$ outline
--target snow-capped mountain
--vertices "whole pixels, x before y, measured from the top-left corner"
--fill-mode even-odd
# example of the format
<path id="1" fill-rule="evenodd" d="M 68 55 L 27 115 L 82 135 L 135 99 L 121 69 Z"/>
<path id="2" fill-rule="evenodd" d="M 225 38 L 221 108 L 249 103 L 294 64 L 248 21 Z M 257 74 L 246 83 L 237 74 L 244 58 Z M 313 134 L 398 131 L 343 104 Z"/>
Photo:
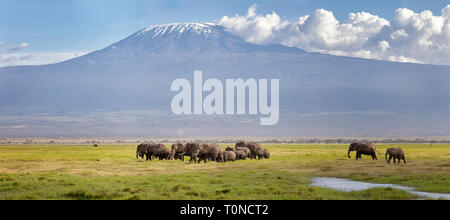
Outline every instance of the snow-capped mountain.
<path id="1" fill-rule="evenodd" d="M 34 135 L 97 136 L 259 136 L 443 136 L 450 134 L 450 85 L 450 67 L 390 62 L 332 56 L 306 52 L 300 49 L 276 45 L 259 45 L 251 44 L 225 31 L 223 27 L 214 24 L 200 23 L 179 23 L 175 24 L 149 26 L 112 45 L 84 56 L 53 65 L 14 67 L 0 68 L 0 131 L 1 135 L 26 136 Z M 233 79 L 239 78 L 246 79 L 280 79 L 280 122 L 275 126 L 260 127 L 259 117 L 244 115 L 187 116 L 171 114 L 170 103 L 175 93 L 170 90 L 171 83 L 178 78 L 185 78 L 192 81 L 194 70 L 203 70 L 204 78 Z"/>
<path id="2" fill-rule="evenodd" d="M 166 55 L 170 57 L 175 56 L 180 53 L 185 54 L 197 54 L 201 53 L 218 54 L 242 53 L 265 52 L 300 53 L 305 51 L 298 48 L 294 48 L 277 45 L 267 45 L 265 46 L 248 43 L 238 37 L 226 32 L 224 28 L 215 24 L 199 23 L 176 23 L 164 25 L 151 25 L 112 45 L 104 49 L 95 52 L 83 57 L 73 60 L 73 62 L 79 61 L 93 64 L 118 65 L 123 62 L 137 62 L 147 62 L 155 56 Z"/>

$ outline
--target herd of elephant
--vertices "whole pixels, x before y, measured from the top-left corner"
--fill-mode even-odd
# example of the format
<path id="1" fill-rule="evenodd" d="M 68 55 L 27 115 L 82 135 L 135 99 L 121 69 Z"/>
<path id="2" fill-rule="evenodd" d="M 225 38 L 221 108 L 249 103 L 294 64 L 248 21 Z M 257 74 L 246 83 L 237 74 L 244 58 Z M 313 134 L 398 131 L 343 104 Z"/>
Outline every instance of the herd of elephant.
<path id="1" fill-rule="evenodd" d="M 263 149 L 259 143 L 247 142 L 236 143 L 235 148 L 227 147 L 224 152 L 218 144 L 188 143 L 184 144 L 180 143 L 173 144 L 170 150 L 162 144 L 152 143 L 154 144 L 140 144 L 137 146 L 136 157 L 137 159 L 145 157 L 147 161 L 157 157 L 160 160 L 184 160 L 185 155 L 190 157 L 190 162 L 199 163 L 203 160 L 206 164 L 207 161 L 222 162 L 226 162 L 240 160 L 244 160 L 248 158 L 261 160 L 262 159 L 270 159 L 270 153 L 267 149 Z"/>
<path id="2" fill-rule="evenodd" d="M 371 155 L 373 160 L 377 160 L 377 158 L 376 154 L 379 154 L 374 145 L 375 144 L 367 143 L 352 143 L 349 147 L 348 153 L 348 157 L 351 158 L 350 156 L 350 152 L 355 151 L 356 151 L 356 160 L 361 159 L 361 155 Z M 393 158 L 394 165 L 396 163 L 396 159 L 400 164 L 402 159 L 405 164 L 406 164 L 405 154 L 401 148 L 388 148 L 386 151 L 385 155 L 385 159 L 388 164 L 390 164 L 390 163 Z M 389 160 L 388 158 L 389 155 Z"/>
<path id="3" fill-rule="evenodd" d="M 184 144 L 180 143 L 173 144 L 170 151 L 164 144 L 158 144 L 154 143 L 150 144 L 141 144 L 137 146 L 136 157 L 137 159 L 146 157 L 146 160 L 152 160 L 152 158 L 157 158 L 160 160 L 184 160 L 185 155 L 190 157 L 190 162 L 199 163 L 203 160 L 206 164 L 207 161 L 222 162 L 226 162 L 240 160 L 244 160 L 248 158 L 253 159 L 270 159 L 270 153 L 267 149 L 263 149 L 259 143 L 249 142 L 237 142 L 234 148 L 227 147 L 224 152 L 218 144 L 194 143 L 188 143 Z M 353 143 L 349 146 L 348 153 L 348 158 L 351 158 L 349 154 L 353 151 L 356 151 L 356 160 L 362 159 L 361 155 L 367 155 L 371 156 L 373 160 L 378 160 L 377 155 L 379 153 L 373 143 Z M 389 165 L 392 159 L 394 163 L 403 161 L 406 164 L 405 154 L 401 148 L 387 148 L 385 156 L 385 160 Z"/>

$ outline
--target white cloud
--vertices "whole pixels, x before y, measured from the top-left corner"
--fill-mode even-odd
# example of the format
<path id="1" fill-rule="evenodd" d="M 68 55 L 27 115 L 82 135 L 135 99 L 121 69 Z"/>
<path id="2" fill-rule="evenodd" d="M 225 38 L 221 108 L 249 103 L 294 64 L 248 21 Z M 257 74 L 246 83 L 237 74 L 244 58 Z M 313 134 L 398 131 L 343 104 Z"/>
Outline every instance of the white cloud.
<path id="1" fill-rule="evenodd" d="M 220 24 L 228 28 L 233 32 L 236 33 L 250 42 L 257 43 L 263 43 L 268 40 L 274 33 L 274 28 L 278 28 L 283 25 L 281 22 L 281 18 L 274 12 L 270 14 L 263 16 L 256 14 L 257 5 L 255 4 L 250 7 L 246 16 L 241 16 L 237 15 L 234 17 L 230 18 L 226 16 L 221 19 L 219 23 Z"/>
<path id="2" fill-rule="evenodd" d="M 309 51 L 344 56 L 348 56 L 402 62 L 409 62 L 450 65 L 450 5 L 446 6 L 442 11 L 441 15 L 435 15 L 429 10 L 418 13 L 406 8 L 396 9 L 392 22 L 367 12 L 350 13 L 345 21 L 338 21 L 332 12 L 322 9 L 318 9 L 311 15 L 302 16 L 296 21 L 282 20 L 278 14 L 274 12 L 266 15 L 257 14 L 257 5 L 252 5 L 245 16 L 224 17 L 218 21 L 219 25 L 224 26 L 228 31 L 237 35 L 249 42 L 261 44 L 280 44 L 299 47 Z"/>

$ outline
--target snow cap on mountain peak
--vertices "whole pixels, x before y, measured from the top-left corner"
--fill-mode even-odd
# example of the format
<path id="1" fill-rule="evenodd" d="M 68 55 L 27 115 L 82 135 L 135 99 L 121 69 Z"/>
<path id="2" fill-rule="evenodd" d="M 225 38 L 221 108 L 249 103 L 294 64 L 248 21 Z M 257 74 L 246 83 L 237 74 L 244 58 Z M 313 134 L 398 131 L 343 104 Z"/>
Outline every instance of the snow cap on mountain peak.
<path id="1" fill-rule="evenodd" d="M 212 32 L 212 28 L 216 27 L 218 25 L 211 23 L 170 23 L 172 24 L 156 25 L 151 25 L 147 27 L 138 33 L 137 35 L 143 35 L 141 34 L 151 33 L 155 36 L 170 34 L 182 34 L 186 32 L 190 32 L 203 35 L 207 35 L 211 33 Z"/>

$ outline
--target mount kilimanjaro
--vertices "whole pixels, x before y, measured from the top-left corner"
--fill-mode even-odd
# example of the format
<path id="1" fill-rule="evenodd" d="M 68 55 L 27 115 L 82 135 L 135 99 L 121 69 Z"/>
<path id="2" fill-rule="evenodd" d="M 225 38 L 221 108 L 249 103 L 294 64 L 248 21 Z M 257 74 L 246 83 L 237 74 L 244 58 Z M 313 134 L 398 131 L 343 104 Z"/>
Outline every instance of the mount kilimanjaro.
<path id="1" fill-rule="evenodd" d="M 301 49 L 277 45 L 259 45 L 248 43 L 217 25 L 204 23 L 180 23 L 150 26 L 124 39 L 105 48 L 77 58 L 55 64 L 36 66 L 20 66 L 0 68 L 0 133 L 4 136 L 271 136 L 442 136 L 450 135 L 450 80 L 450 66 L 444 66 L 402 63 L 333 56 L 307 52 Z M 174 115 L 169 106 L 175 93 L 170 90 L 171 83 L 178 78 L 192 79 L 194 70 L 202 70 L 204 77 L 222 79 L 280 79 L 280 122 L 275 126 L 259 126 L 259 116 L 245 115 Z"/>

